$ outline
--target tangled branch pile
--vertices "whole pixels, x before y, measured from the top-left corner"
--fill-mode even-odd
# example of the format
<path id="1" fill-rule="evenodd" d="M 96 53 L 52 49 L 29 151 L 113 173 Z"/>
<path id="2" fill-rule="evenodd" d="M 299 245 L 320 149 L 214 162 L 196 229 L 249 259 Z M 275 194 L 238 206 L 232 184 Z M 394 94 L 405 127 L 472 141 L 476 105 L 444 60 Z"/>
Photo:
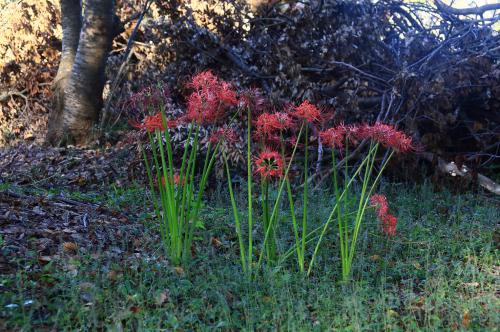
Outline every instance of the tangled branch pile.
<path id="1" fill-rule="evenodd" d="M 500 37 L 493 27 L 494 20 L 484 21 L 456 15 L 441 7 L 435 7 L 428 4 L 410 4 L 395 0 L 385 0 L 374 3 L 370 1 L 331 1 L 275 2 L 271 5 L 259 6 L 255 11 L 242 1 L 206 2 L 191 5 L 174 1 L 164 1 L 157 4 L 155 17 L 146 20 L 142 27 L 141 42 L 134 49 L 129 69 L 138 80 L 126 84 L 131 91 L 139 87 L 135 85 L 165 79 L 174 89 L 174 94 L 181 95 L 184 78 L 197 71 L 208 68 L 241 86 L 257 86 L 269 93 L 276 104 L 286 100 L 300 101 L 307 98 L 314 102 L 335 108 L 337 121 L 353 122 L 382 120 L 396 123 L 420 141 L 425 149 L 446 157 L 456 156 L 476 166 L 492 165 L 499 155 L 500 95 Z"/>
<path id="2" fill-rule="evenodd" d="M 499 155 L 500 95 L 500 37 L 494 27 L 500 16 L 483 16 L 480 8 L 470 12 L 457 12 L 437 1 L 437 6 L 428 2 L 408 3 L 400 0 L 360 1 L 325 0 L 292 1 L 196 0 L 186 1 L 156 0 L 139 27 L 130 55 L 126 56 L 124 52 L 137 20 L 128 20 L 125 31 L 114 43 L 114 49 L 109 59 L 107 74 L 112 84 L 116 79 L 119 84 L 108 86 L 111 121 L 128 118 L 122 106 L 131 94 L 146 86 L 162 81 L 170 85 L 174 104 L 182 105 L 186 79 L 197 71 L 212 69 L 216 74 L 240 87 L 260 87 L 269 95 L 276 108 L 286 101 L 300 101 L 307 98 L 313 102 L 336 110 L 336 121 L 354 122 L 378 120 L 395 123 L 420 142 L 426 151 L 479 168 L 494 170 Z M 54 24 L 58 19 L 52 2 L 31 0 L 15 6 L 30 6 L 31 2 L 50 7 L 42 12 L 51 23 L 43 33 L 35 33 L 40 39 L 35 50 L 42 55 L 42 65 L 28 52 L 25 57 L 32 60 L 23 62 L 17 59 L 9 65 L 0 64 L 2 75 L 1 85 L 16 88 L 2 91 L 20 92 L 22 96 L 11 94 L 2 101 L 2 126 L 16 117 L 13 112 L 22 112 L 26 99 L 30 104 L 29 113 L 38 114 L 36 100 L 42 100 L 40 108 L 50 108 L 49 99 L 31 91 L 30 82 L 51 82 L 57 61 L 43 50 L 59 47 L 59 33 Z M 122 20 L 128 19 L 141 9 L 141 4 L 118 1 L 118 13 Z M 21 62 L 39 69 L 48 77 L 30 77 L 40 71 L 23 69 L 16 82 L 6 80 L 5 72 L 11 77 Z M 22 136 L 29 128 L 10 130 L 9 135 Z"/>

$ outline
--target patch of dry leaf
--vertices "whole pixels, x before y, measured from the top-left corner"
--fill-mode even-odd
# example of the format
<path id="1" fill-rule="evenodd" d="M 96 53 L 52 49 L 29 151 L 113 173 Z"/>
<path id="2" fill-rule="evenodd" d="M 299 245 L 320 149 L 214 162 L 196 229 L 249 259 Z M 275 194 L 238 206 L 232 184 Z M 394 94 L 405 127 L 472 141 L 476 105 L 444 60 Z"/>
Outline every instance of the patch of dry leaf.
<path id="1" fill-rule="evenodd" d="M 61 40 L 60 14 L 58 1 L 46 0 L 5 1 L 0 0 L 0 24 L 2 31 L 0 35 L 0 146 L 16 138 L 31 140 L 45 131 L 51 96 L 50 86 L 57 69 L 60 54 Z"/>
<path id="2" fill-rule="evenodd" d="M 0 194 L 0 235 L 3 241 L 0 251 L 0 274 L 14 273 L 24 262 L 29 263 L 37 262 L 42 266 L 65 255 L 84 254 L 93 254 L 113 248 L 137 247 L 138 243 L 134 241 L 143 235 L 142 225 L 131 220 L 125 215 L 119 212 L 110 210 L 100 205 L 76 201 L 68 198 L 18 194 L 4 190 Z"/>

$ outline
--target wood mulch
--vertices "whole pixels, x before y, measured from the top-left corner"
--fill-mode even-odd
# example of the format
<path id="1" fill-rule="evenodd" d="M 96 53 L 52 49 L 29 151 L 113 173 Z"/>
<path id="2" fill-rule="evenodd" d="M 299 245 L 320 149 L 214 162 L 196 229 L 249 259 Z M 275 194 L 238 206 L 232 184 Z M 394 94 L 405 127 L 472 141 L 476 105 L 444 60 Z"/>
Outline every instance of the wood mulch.
<path id="1" fill-rule="evenodd" d="M 143 225 L 135 220 L 133 213 L 125 209 L 118 211 L 101 204 L 82 201 L 71 198 L 63 193 L 72 191 L 97 193 L 115 187 L 125 186 L 137 180 L 136 175 L 140 170 L 140 162 L 131 148 L 119 147 L 103 150 L 80 149 L 74 148 L 59 149 L 33 145 L 24 145 L 13 148 L 0 150 L 0 275 L 13 273 L 28 262 L 38 262 L 38 268 L 65 255 L 84 254 L 93 254 L 105 251 L 129 251 L 133 254 L 134 250 L 139 246 L 144 229 Z M 56 194 L 50 192 L 62 192 Z"/>

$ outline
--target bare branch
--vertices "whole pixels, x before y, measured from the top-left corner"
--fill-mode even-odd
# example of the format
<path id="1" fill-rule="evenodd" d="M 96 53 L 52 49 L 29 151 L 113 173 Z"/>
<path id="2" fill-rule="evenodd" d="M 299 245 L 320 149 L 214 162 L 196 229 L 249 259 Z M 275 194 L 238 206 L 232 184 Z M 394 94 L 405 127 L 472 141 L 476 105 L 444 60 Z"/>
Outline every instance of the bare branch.
<path id="1" fill-rule="evenodd" d="M 448 163 L 443 159 L 437 156 L 438 168 L 442 173 L 446 173 L 453 177 L 459 176 L 462 177 L 470 177 L 471 175 L 468 168 L 463 164 L 460 169 L 453 161 Z M 500 185 L 495 182 L 489 178 L 483 175 L 478 173 L 477 178 L 479 185 L 491 192 L 495 194 L 500 195 Z M 429 161 L 433 161 L 436 156 L 432 153 L 420 153 L 419 156 Z"/>
<path id="2" fill-rule="evenodd" d="M 449 6 L 444 3 L 440 0 L 434 0 L 435 4 L 438 9 L 448 14 L 457 16 L 462 15 L 481 15 L 488 11 L 496 10 L 500 10 L 500 3 L 494 4 L 487 4 L 482 6 L 465 8 L 460 9 Z"/>

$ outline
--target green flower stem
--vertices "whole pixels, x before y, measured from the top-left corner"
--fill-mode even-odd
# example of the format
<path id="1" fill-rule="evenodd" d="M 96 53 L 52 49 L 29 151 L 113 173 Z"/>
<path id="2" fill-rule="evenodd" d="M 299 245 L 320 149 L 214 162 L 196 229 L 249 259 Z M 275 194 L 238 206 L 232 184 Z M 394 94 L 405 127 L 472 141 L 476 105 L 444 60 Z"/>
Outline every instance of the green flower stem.
<path id="1" fill-rule="evenodd" d="M 296 218 L 295 211 L 293 196 L 290 181 L 287 175 L 285 178 L 290 209 L 290 212 L 292 220 L 293 229 L 295 240 L 296 245 L 294 246 L 297 254 L 297 260 L 299 267 L 300 271 L 303 272 L 304 262 L 304 256 L 301 251 L 301 247 L 299 244 L 299 240 L 297 220 Z M 283 136 L 280 130 L 282 160 L 285 160 L 285 148 L 283 142 Z"/>
<path id="2" fill-rule="evenodd" d="M 344 232 L 343 237 L 343 243 L 341 243 L 344 247 L 345 258 L 347 257 L 349 240 L 349 233 L 348 226 L 349 226 L 347 214 L 349 197 L 349 192 L 347 191 L 344 196 L 344 200 L 343 219 L 342 217 L 343 224 L 342 228 Z M 349 180 L 349 168 L 348 164 L 349 160 L 349 142 L 347 137 L 346 139 L 345 145 L 346 149 L 345 156 L 344 180 L 344 186 Z M 344 268 L 346 265 L 346 261 L 342 261 L 342 267 Z"/>
<path id="3" fill-rule="evenodd" d="M 306 247 L 307 222 L 307 217 L 308 185 L 308 126 L 309 125 L 305 124 L 305 137 L 304 170 L 304 180 L 303 203 L 303 210 L 301 242 L 302 242 L 301 251 L 302 259 L 300 267 L 301 272 L 305 271 L 304 270 L 304 258 Z"/>
<path id="4" fill-rule="evenodd" d="M 232 187 L 231 177 L 228 164 L 226 152 L 223 149 L 223 155 L 228 181 L 228 185 L 230 196 L 235 222 L 237 236 L 238 238 L 240 255 L 240 259 L 243 271 L 246 272 L 247 268 L 246 264 L 245 251 L 245 247 L 243 244 L 243 239 L 239 215 Z"/>
<path id="5" fill-rule="evenodd" d="M 251 154 L 251 111 L 248 107 L 247 114 L 247 181 L 248 211 L 248 271 L 252 271 L 253 245 L 253 219 L 252 212 L 253 208 L 252 203 L 253 199 L 252 194 L 252 177 Z"/>
<path id="6" fill-rule="evenodd" d="M 166 190 L 162 184 L 162 169 L 158 160 L 157 147 L 154 139 L 152 134 L 148 132 L 148 135 L 153 156 L 153 159 L 156 172 L 158 187 L 159 185 L 160 201 L 163 212 L 160 216 L 160 232 L 164 231 L 164 236 L 161 236 L 167 240 L 163 243 L 166 249 L 170 254 L 172 235 L 170 231 L 169 232 L 170 227 L 168 223 L 169 218 L 171 218 L 171 211 L 169 210 L 169 206 L 166 200 Z M 154 186 L 150 189 L 153 191 L 155 190 Z"/>
<path id="7" fill-rule="evenodd" d="M 370 175 L 372 171 L 378 147 L 379 144 L 373 145 L 373 141 L 370 146 L 369 153 L 365 159 L 369 161 L 365 164 L 365 172 L 363 177 L 363 181 L 361 193 L 359 200 L 358 208 L 356 214 L 354 226 L 354 234 L 352 240 L 350 244 L 350 249 L 348 246 L 347 259 L 343 263 L 343 281 L 346 282 L 349 276 L 351 268 L 351 263 L 355 248 L 358 234 L 361 224 L 362 220 L 363 219 L 359 218 L 363 216 L 362 209 L 364 209 L 365 198 L 366 192 L 369 182 Z"/>
<path id="8" fill-rule="evenodd" d="M 269 185 L 268 181 L 264 179 L 262 182 L 262 191 L 261 191 L 263 207 L 263 221 L 264 229 L 268 229 L 268 227 L 272 227 L 271 223 L 269 219 Z M 272 246 L 273 239 L 271 234 L 271 239 L 269 244 L 269 242 L 265 244 L 265 248 L 268 261 L 273 259 Z"/>
<path id="9" fill-rule="evenodd" d="M 339 199 L 334 206 L 328 218 L 323 227 L 321 234 L 317 243 L 310 262 L 308 270 L 307 275 L 310 275 L 320 246 L 322 242 L 324 236 L 329 225 L 333 219 L 333 215 L 335 214 L 336 210 L 340 208 L 340 202 L 344 197 L 354 181 L 355 177 L 360 173 L 363 166 L 369 161 L 365 158 L 352 176 L 340 195 Z M 344 211 L 343 218 L 349 217 L 349 214 Z M 345 242 L 345 237 L 344 240 Z"/>
<path id="10" fill-rule="evenodd" d="M 162 119 L 163 125 L 165 129 L 163 132 L 165 137 L 166 145 L 166 151 L 169 170 L 170 175 L 173 180 L 174 172 L 173 155 L 171 143 L 170 134 L 168 128 L 168 123 L 165 111 L 165 109 L 164 104 L 160 105 L 160 111 L 162 115 Z M 161 146 L 163 146 L 163 141 L 161 141 Z"/>
<path id="11" fill-rule="evenodd" d="M 270 220 L 273 222 L 277 215 L 277 211 L 280 200 L 281 195 L 286 181 L 281 181 L 278 185 L 279 188 L 276 200 L 272 211 Z M 303 131 L 303 125 L 299 132 L 298 138 L 293 150 L 292 155 L 288 164 L 284 176 L 285 180 L 289 173 L 293 160 L 295 156 L 299 141 Z M 266 244 L 270 233 L 270 228 L 269 226 L 265 233 L 264 241 L 263 242 L 263 246 Z M 261 250 L 257 264 L 258 267 L 260 267 L 262 260 L 263 256 L 263 252 Z"/>
<path id="12" fill-rule="evenodd" d="M 187 159 L 188 152 L 193 131 L 193 125 L 191 124 L 189 128 L 188 136 L 184 144 L 184 149 L 181 166 L 179 174 L 179 181 L 182 186 L 182 195 L 177 195 L 177 206 L 180 206 L 183 211 L 185 205 L 186 187 L 188 187 L 181 184 L 186 182 L 187 174 L 189 174 L 189 167 L 191 166 L 192 154 L 193 148 L 191 148 L 191 154 L 189 154 L 189 159 Z M 197 126 L 195 135 L 198 136 L 199 134 L 199 128 Z"/>
<path id="13" fill-rule="evenodd" d="M 149 162 L 145 151 L 141 143 L 140 147 L 145 163 L 146 171 L 151 191 L 152 198 L 155 214 L 157 218 L 161 220 L 161 211 L 158 205 L 158 203 L 155 188 L 153 179 Z M 160 235 L 162 239 L 162 243 L 163 243 L 167 240 L 166 235 L 166 231 L 164 226 L 162 222 L 160 222 Z"/>
<path id="14" fill-rule="evenodd" d="M 352 263 L 356 246 L 356 242 L 359 232 L 361 221 L 363 217 L 365 212 L 371 196 L 375 188 L 379 181 L 381 176 L 387 165 L 394 153 L 394 150 L 392 150 L 388 157 L 382 165 L 374 181 L 369 190 L 364 203 L 360 216 L 360 221 L 355 230 L 353 239 L 353 243 L 351 246 L 351 251 L 349 257 L 349 268 L 352 264 Z M 375 145 L 378 146 L 378 144 Z M 373 166 L 373 161 L 372 164 Z"/>
<path id="15" fill-rule="evenodd" d="M 342 215 L 340 208 L 337 208 L 337 221 L 339 234 L 340 248 L 342 272 L 344 268 L 344 264 L 346 256 L 344 244 L 345 239 L 344 239 Z M 337 168 L 334 148 L 332 148 L 332 158 L 333 178 L 333 182 L 336 200 L 336 202 L 338 205 L 340 201 L 340 197 L 338 181 Z"/>

